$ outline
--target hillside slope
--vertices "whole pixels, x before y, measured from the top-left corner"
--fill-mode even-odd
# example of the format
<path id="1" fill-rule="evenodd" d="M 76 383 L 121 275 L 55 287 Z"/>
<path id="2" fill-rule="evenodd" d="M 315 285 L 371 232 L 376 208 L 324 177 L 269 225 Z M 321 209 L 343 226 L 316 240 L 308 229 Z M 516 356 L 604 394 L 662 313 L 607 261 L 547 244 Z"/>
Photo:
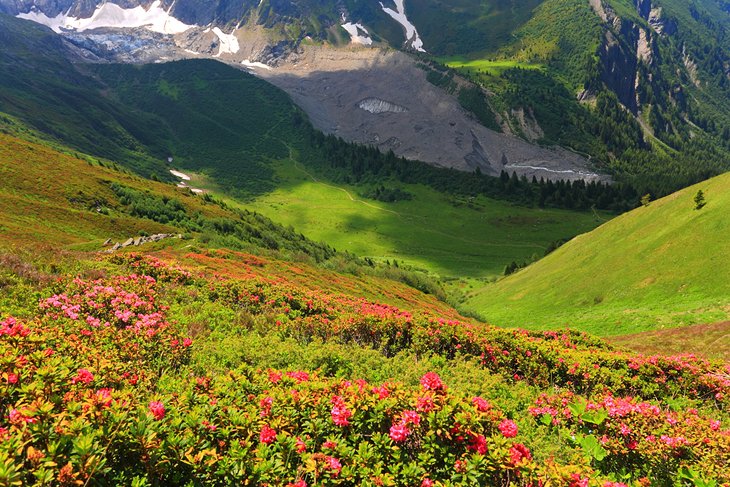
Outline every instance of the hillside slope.
<path id="1" fill-rule="evenodd" d="M 625 214 L 588 233 L 575 238 L 553 253 L 525 269 L 471 295 L 467 304 L 491 322 L 504 325 L 511 324 L 534 328 L 545 328 L 566 325 L 604 335 L 622 334 L 656 328 L 725 320 L 730 312 L 730 283 L 726 277 L 730 266 L 730 246 L 726 240 L 730 224 L 727 217 L 730 208 L 730 174 L 725 174 L 688 188 Z M 695 210 L 694 197 L 699 189 L 704 192 L 708 204 L 700 210 Z"/>

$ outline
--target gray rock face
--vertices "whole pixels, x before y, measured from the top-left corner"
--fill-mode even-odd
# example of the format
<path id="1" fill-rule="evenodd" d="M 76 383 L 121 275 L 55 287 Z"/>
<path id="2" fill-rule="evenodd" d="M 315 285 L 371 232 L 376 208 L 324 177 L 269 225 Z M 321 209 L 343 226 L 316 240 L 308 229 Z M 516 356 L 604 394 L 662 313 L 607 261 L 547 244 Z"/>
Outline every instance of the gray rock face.
<path id="1" fill-rule="evenodd" d="M 144 236 L 132 237 L 128 239 L 123 243 L 116 242 L 112 247 L 112 248 L 105 251 L 107 254 L 123 248 L 131 246 L 137 246 L 170 238 L 182 238 L 182 234 L 155 234 L 150 236 Z M 103 246 L 107 246 L 112 239 L 108 239 Z"/>

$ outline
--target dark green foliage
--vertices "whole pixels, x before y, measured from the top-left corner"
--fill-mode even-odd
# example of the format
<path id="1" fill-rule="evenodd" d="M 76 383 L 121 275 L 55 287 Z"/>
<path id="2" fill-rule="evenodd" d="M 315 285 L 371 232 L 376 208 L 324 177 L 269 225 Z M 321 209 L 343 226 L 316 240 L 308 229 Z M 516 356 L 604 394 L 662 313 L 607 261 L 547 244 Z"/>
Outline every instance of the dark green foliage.
<path id="1" fill-rule="evenodd" d="M 400 188 L 387 188 L 382 185 L 363 194 L 363 196 L 367 198 L 385 202 L 392 202 L 409 200 L 413 199 L 413 194 L 410 193 Z"/>
<path id="2" fill-rule="evenodd" d="M 704 194 L 702 190 L 698 190 L 694 198 L 695 208 L 695 210 L 699 210 L 703 208 L 707 203 Z"/>
<path id="3" fill-rule="evenodd" d="M 444 193 L 472 196 L 479 194 L 524 205 L 574 209 L 589 209 L 593 207 L 603 210 L 625 211 L 638 205 L 638 193 L 630 186 L 621 184 L 607 185 L 601 183 L 578 181 L 532 181 L 503 172 L 499 178 L 478 173 L 469 173 L 451 169 L 439 168 L 420 162 L 397 157 L 392 151 L 384 155 L 375 148 L 349 144 L 334 136 L 327 136 L 313 130 L 310 133 L 311 144 L 320 150 L 324 157 L 320 159 L 304 159 L 306 164 L 328 174 L 332 179 L 348 183 L 353 183 L 391 179 L 410 184 L 424 184 Z"/>
<path id="4" fill-rule="evenodd" d="M 183 204 L 177 200 L 127 187 L 117 183 L 112 183 L 111 188 L 119 198 L 119 202 L 128 214 L 166 224 L 172 224 L 185 231 L 199 234 L 205 243 L 222 245 L 233 249 L 243 249 L 253 246 L 267 249 L 301 253 L 308 255 L 318 262 L 329 259 L 336 255 L 336 250 L 328 245 L 311 241 L 291 228 L 286 228 L 255 212 L 232 210 L 208 195 L 203 199 L 213 204 L 217 204 L 236 213 L 238 218 L 223 217 L 212 218 L 188 212 Z"/>
<path id="5" fill-rule="evenodd" d="M 461 106 L 475 115 L 481 124 L 491 129 L 499 132 L 501 129 L 496 120 L 495 115 L 490 106 L 483 90 L 476 86 L 469 88 L 463 88 L 459 91 L 458 100 Z"/>

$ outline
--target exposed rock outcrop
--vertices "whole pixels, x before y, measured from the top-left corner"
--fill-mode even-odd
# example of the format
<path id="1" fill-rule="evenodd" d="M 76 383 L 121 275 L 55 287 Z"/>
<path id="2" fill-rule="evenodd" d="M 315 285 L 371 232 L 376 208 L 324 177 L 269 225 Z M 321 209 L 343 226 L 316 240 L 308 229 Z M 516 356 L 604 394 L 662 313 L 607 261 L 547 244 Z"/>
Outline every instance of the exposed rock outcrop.
<path id="1" fill-rule="evenodd" d="M 182 234 L 155 234 L 148 236 L 142 236 L 132 237 L 121 243 L 118 242 L 113 245 L 111 249 L 104 251 L 108 253 L 130 246 L 137 246 L 170 238 L 182 238 Z M 111 243 L 112 239 L 107 239 L 103 245 L 103 246 L 107 246 Z"/>

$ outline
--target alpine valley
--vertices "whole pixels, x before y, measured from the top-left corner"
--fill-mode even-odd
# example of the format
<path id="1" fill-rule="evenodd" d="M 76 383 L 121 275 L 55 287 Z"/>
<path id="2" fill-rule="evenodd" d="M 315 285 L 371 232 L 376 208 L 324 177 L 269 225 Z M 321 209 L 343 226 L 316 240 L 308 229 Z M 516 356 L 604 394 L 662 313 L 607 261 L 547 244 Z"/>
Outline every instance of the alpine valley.
<path id="1" fill-rule="evenodd" d="M 730 193 L 730 5 L 727 0 L 153 0 L 0 0 L 0 486 L 172 485 L 341 486 L 568 486 L 573 487 L 730 486 L 730 249 L 727 240 Z"/>

